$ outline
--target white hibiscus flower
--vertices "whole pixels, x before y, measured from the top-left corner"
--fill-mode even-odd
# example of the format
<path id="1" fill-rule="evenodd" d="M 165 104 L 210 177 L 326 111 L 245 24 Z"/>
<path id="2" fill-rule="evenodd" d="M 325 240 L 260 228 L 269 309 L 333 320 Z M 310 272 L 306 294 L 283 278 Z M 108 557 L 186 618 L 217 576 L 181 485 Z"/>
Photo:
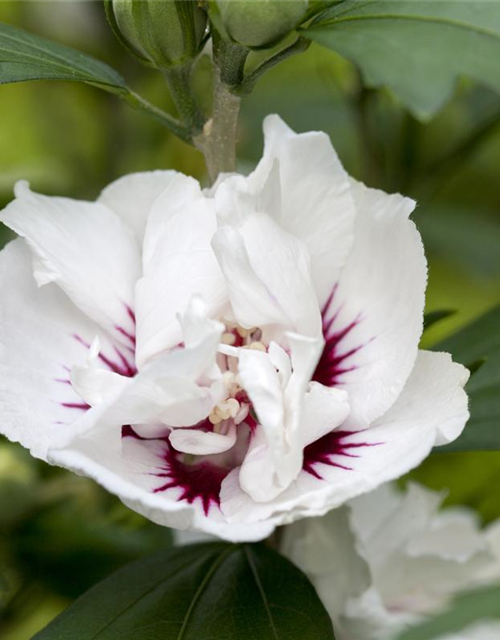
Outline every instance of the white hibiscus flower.
<path id="1" fill-rule="evenodd" d="M 286 529 L 282 543 L 282 551 L 310 577 L 332 618 L 339 640 L 386 640 L 403 628 L 420 621 L 426 616 L 443 610 L 457 592 L 485 583 L 500 580 L 500 522 L 482 531 L 474 513 L 465 508 L 456 507 L 437 512 L 444 496 L 411 483 L 405 494 L 399 493 L 393 485 L 388 484 L 349 502 L 349 509 L 337 510 L 323 517 L 296 523 Z M 500 623 L 479 623 L 458 634 L 446 636 L 446 640 L 495 640 L 499 637 Z"/>
<path id="2" fill-rule="evenodd" d="M 265 122 L 265 156 L 250 176 L 223 176 L 211 190 L 203 192 L 195 180 L 174 172 L 135 173 L 111 184 L 94 203 L 37 195 L 24 182 L 16 186 L 16 198 L 4 211 L 0 219 L 21 236 L 2 252 L 0 262 L 0 321 L 2 333 L 0 427 L 4 434 L 30 448 L 34 455 L 93 478 L 134 509 L 161 525 L 202 530 L 233 541 L 265 538 L 279 524 L 321 514 L 417 466 L 433 447 L 457 438 L 469 416 L 464 385 L 469 373 L 446 354 L 419 352 L 427 268 L 420 236 L 410 218 L 413 201 L 371 189 L 348 178 L 325 133 L 295 134 L 276 116 Z"/>

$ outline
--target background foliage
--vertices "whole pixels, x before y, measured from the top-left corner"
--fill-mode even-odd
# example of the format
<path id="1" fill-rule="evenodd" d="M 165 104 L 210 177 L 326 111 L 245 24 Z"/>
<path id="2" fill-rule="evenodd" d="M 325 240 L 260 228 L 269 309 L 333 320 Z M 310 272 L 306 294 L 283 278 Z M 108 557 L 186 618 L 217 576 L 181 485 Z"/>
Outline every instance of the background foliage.
<path id="1" fill-rule="evenodd" d="M 451 308 L 457 312 L 431 327 L 424 338 L 424 346 L 434 345 L 454 330 L 500 302 L 500 200 L 498 182 L 500 159 L 500 97 L 485 85 L 461 79 L 443 108 L 432 118 L 421 123 L 402 106 L 406 88 L 393 87 L 396 92 L 363 88 L 357 68 L 335 53 L 313 44 L 306 53 L 291 59 L 269 72 L 242 105 L 239 157 L 242 171 L 252 168 L 262 148 L 261 122 L 265 114 L 277 111 L 295 130 L 322 129 L 329 133 L 348 171 L 369 185 L 414 196 L 420 204 L 414 217 L 423 235 L 429 258 L 428 311 Z M 3 640 L 23 640 L 30 637 L 88 587 L 123 564 L 171 543 L 170 531 L 153 526 L 127 509 L 91 482 L 38 463 L 17 446 L 0 441 L 0 635 Z M 204 163 L 200 154 L 174 137 L 154 121 L 130 109 L 111 95 L 78 83 L 39 82 L 0 86 L 0 207 L 11 200 L 14 181 L 28 178 L 36 191 L 93 199 L 107 183 L 127 172 L 172 167 L 204 180 Z M 125 54 L 108 29 L 101 2 L 24 2 L 15 1 L 0 2 L 0 20 L 84 50 L 111 64 L 142 94 L 168 111 L 173 108 L 160 75 L 145 69 Z M 449 490 L 448 502 L 466 504 L 478 509 L 485 523 L 500 516 L 500 503 L 493 488 L 500 483 L 500 454 L 495 452 L 437 453 L 410 475 L 431 487 Z M 8 232 L 1 230 L 1 244 L 9 240 Z"/>

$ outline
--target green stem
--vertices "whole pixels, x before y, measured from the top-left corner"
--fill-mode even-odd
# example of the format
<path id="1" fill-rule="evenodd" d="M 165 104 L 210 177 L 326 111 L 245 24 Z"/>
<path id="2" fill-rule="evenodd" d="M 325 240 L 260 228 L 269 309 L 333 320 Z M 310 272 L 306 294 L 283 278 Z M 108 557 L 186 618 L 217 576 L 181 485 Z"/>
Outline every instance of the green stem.
<path id="1" fill-rule="evenodd" d="M 175 105 L 179 115 L 185 127 L 192 132 L 192 136 L 200 132 L 203 126 L 204 119 L 199 109 L 192 91 L 191 82 L 191 65 L 187 64 L 179 67 L 173 67 L 164 71 L 164 76 L 166 80 Z"/>
<path id="2" fill-rule="evenodd" d="M 236 91 L 240 95 L 249 94 L 253 89 L 256 83 L 260 78 L 264 74 L 275 66 L 289 57 L 296 54 L 301 53 L 306 51 L 310 44 L 310 41 L 300 37 L 290 45 L 277 53 L 277 54 L 266 60 L 244 78 L 243 82 L 241 83 Z"/>
<path id="3" fill-rule="evenodd" d="M 249 49 L 240 45 L 231 43 L 221 39 L 215 31 L 213 34 L 214 60 L 219 70 L 220 79 L 222 83 L 234 89 L 240 85 L 244 79 L 244 71 L 245 63 L 249 53 Z"/>
<path id="4" fill-rule="evenodd" d="M 211 118 L 205 123 L 201 134 L 193 138 L 194 144 L 204 155 L 207 166 L 210 182 L 214 182 L 219 174 L 225 172 L 234 172 L 236 168 L 236 148 L 238 119 L 241 99 L 232 91 L 243 81 L 245 62 L 249 51 L 245 48 L 222 40 L 216 30 L 212 31 L 214 59 L 213 90 L 213 109 Z"/>
<path id="5" fill-rule="evenodd" d="M 129 91 L 129 92 L 121 94 L 123 98 L 132 108 L 145 113 L 152 117 L 159 122 L 187 144 L 192 144 L 192 136 L 188 128 L 184 126 L 176 119 L 171 116 L 167 113 L 150 103 L 141 96 L 133 91 Z"/>
<path id="6" fill-rule="evenodd" d="M 401 193 L 410 193 L 412 188 L 413 181 L 416 171 L 418 156 L 418 145 L 421 135 L 421 125 L 411 113 L 406 112 L 403 117 L 401 132 L 400 152 L 398 161 L 398 165 L 396 181 L 394 188 Z"/>
<path id="7" fill-rule="evenodd" d="M 371 103 L 374 93 L 372 90 L 365 87 L 360 80 L 358 90 L 355 99 L 355 112 L 357 119 L 361 150 L 360 148 L 363 165 L 363 180 L 368 184 L 380 184 L 380 155 L 376 139 L 374 135 L 371 119 L 372 115 L 371 110 Z"/>
<path id="8" fill-rule="evenodd" d="M 202 134 L 194 138 L 195 146 L 204 154 L 210 181 L 214 182 L 219 174 L 225 172 L 234 172 L 236 168 L 236 147 L 238 118 L 240 106 L 240 98 L 232 93 L 221 80 L 217 67 L 214 71 L 214 100 L 212 117 L 206 122 Z"/>

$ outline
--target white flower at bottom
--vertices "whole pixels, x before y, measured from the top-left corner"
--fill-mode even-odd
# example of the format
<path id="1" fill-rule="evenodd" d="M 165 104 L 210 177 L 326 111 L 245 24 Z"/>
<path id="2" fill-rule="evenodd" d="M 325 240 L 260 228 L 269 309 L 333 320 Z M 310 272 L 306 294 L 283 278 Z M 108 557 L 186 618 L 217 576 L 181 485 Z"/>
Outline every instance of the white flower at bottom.
<path id="1" fill-rule="evenodd" d="M 345 173 L 326 134 L 315 132 L 296 135 L 276 116 L 265 119 L 265 153 L 253 174 L 223 176 L 211 190 L 204 192 L 196 181 L 174 171 L 129 175 L 107 187 L 95 203 L 35 195 L 24 182 L 16 186 L 16 198 L 3 212 L 0 219 L 21 236 L 0 254 L 0 430 L 41 458 L 92 477 L 134 509 L 161 525 L 200 530 L 231 540 L 264 539 L 277 525 L 324 513 L 418 465 L 432 448 L 458 438 L 469 416 L 464 386 L 469 373 L 446 354 L 418 351 L 423 319 L 426 264 L 420 237 L 409 217 L 415 203 L 398 195 L 388 195 L 355 182 Z"/>
<path id="2" fill-rule="evenodd" d="M 298 522 L 285 530 L 282 551 L 310 577 L 332 618 L 339 640 L 385 640 L 397 631 L 442 610 L 457 592 L 488 582 L 500 580 L 500 521 L 482 532 L 474 513 L 464 508 L 456 507 L 437 512 L 444 496 L 411 483 L 405 494 L 400 494 L 394 486 L 388 484 L 350 502 L 348 508 L 335 511 L 321 518 Z M 496 640 L 500 624 L 482 624 L 450 636 L 446 640 Z"/>

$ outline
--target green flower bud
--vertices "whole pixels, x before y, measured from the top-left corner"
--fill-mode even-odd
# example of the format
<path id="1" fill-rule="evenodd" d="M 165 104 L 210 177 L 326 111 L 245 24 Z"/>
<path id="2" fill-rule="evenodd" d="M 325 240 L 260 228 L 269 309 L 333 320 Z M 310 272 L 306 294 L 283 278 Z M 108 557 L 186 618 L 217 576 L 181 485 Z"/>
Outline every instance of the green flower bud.
<path id="1" fill-rule="evenodd" d="M 197 0 L 105 0 L 108 19 L 118 39 L 135 55 L 148 64 L 161 68 L 169 68 L 182 65 L 195 57 L 199 51 L 206 28 L 207 14 L 198 4 Z"/>
<path id="2" fill-rule="evenodd" d="M 249 48 L 263 48 L 271 46 L 278 42 L 296 28 L 305 16 L 308 6 L 308 0 L 210 0 L 210 14 L 213 22 L 224 37 Z"/>

